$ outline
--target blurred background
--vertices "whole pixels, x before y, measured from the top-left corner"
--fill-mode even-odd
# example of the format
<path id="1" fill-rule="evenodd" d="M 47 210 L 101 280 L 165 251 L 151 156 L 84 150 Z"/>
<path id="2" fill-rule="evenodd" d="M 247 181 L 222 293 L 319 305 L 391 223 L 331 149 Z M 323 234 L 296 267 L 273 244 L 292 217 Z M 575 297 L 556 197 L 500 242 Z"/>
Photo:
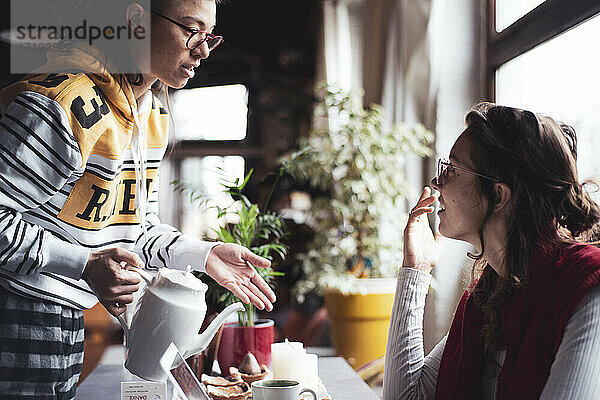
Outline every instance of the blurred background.
<path id="1" fill-rule="evenodd" d="M 309 136 L 317 123 L 313 113 L 319 99 L 316 87 L 324 82 L 348 90 L 358 90 L 363 104 L 379 103 L 385 111 L 383 125 L 420 123 L 434 134 L 429 157 L 406 154 L 403 174 L 417 192 L 433 176 L 436 157 L 446 156 L 463 127 L 463 119 L 471 105 L 486 100 L 550 115 L 575 127 L 579 143 L 578 165 L 581 180 L 598 178 L 600 145 L 600 54 L 596 49 L 600 31 L 600 3 L 592 0 L 380 0 L 231 0 L 218 7 L 218 23 L 214 32 L 225 37 L 225 42 L 208 57 L 184 89 L 169 91 L 173 121 L 172 142 L 161 171 L 161 218 L 186 233 L 206 238 L 218 222 L 215 214 L 178 195 L 170 183 L 175 179 L 195 185 L 224 206 L 231 200 L 223 196 L 219 184 L 224 174 L 231 179 L 242 179 L 251 168 L 255 172 L 245 191 L 247 197 L 261 206 L 267 198 L 282 156 L 296 150 L 300 138 Z M 330 321 L 321 293 L 308 293 L 300 303 L 292 293 L 295 284 L 304 274 L 295 255 L 308 251 L 316 229 L 307 213 L 315 196 L 328 193 L 284 174 L 271 197 L 270 209 L 279 212 L 285 222 L 288 256 L 275 267 L 286 275 L 275 280 L 278 301 L 274 311 L 267 316 L 275 321 L 276 342 L 286 337 L 312 346 L 332 347 Z M 468 281 L 469 264 L 465 245 L 447 239 L 443 261 L 433 272 L 437 283 L 427 300 L 424 331 L 426 353 L 445 335 L 459 297 Z M 101 308 L 86 313 L 88 340 L 99 345 L 121 340 L 118 328 L 109 321 Z M 5 87 L 22 76 L 10 73 L 11 44 L 1 41 L 0 87 Z M 0 29 L 9 30 L 11 16 L 9 2 L 3 2 Z M 86 364 L 92 365 L 97 354 L 86 356 Z M 408 194 L 404 207 L 412 202 L 414 194 Z"/>

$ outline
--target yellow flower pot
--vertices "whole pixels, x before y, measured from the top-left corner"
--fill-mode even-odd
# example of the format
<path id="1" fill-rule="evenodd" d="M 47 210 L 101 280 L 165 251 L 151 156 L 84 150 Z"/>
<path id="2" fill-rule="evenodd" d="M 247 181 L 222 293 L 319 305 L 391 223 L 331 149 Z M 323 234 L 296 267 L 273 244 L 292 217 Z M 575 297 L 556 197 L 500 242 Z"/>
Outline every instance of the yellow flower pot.
<path id="1" fill-rule="evenodd" d="M 331 324 L 332 339 L 337 355 L 343 356 L 354 369 L 358 368 L 368 362 L 381 357 L 385 354 L 389 324 L 394 298 L 396 278 L 390 279 L 360 279 L 360 287 L 366 287 L 367 294 L 354 293 L 345 295 L 335 290 L 328 290 L 325 294 L 325 301 Z"/>

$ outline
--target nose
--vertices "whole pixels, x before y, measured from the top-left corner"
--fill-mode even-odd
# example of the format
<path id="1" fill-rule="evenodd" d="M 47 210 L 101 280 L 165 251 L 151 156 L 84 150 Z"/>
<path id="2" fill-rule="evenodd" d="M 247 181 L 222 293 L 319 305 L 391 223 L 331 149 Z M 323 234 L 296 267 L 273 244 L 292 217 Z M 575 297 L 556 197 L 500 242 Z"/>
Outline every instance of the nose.
<path id="1" fill-rule="evenodd" d="M 430 183 L 431 185 L 434 189 L 439 191 L 440 189 L 443 185 L 441 181 L 441 179 L 439 183 L 438 183 L 436 178 L 435 176 L 431 179 Z"/>
<path id="2" fill-rule="evenodd" d="M 203 60 L 209 57 L 210 53 L 210 50 L 208 46 L 208 43 L 205 41 L 191 51 L 193 56 L 198 57 Z"/>

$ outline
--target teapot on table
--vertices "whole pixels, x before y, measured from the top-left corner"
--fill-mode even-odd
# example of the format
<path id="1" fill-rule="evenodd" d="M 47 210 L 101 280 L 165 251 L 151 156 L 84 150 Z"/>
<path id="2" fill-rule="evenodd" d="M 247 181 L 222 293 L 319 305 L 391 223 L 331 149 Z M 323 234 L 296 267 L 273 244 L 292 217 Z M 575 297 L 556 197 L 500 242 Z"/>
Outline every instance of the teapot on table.
<path id="1" fill-rule="evenodd" d="M 157 276 L 153 277 L 142 269 L 134 268 L 148 284 L 129 325 L 122 314 L 117 318 L 124 330 L 126 345 L 128 352 L 124 366 L 132 373 L 146 380 L 166 380 L 166 375 L 160 365 L 160 359 L 172 341 L 185 358 L 199 353 L 205 349 L 228 316 L 237 311 L 243 311 L 244 307 L 241 302 L 234 303 L 223 310 L 202 333 L 198 334 L 206 313 L 205 293 L 208 287 L 191 273 L 189 265 L 186 271 L 164 268 L 160 269 Z"/>

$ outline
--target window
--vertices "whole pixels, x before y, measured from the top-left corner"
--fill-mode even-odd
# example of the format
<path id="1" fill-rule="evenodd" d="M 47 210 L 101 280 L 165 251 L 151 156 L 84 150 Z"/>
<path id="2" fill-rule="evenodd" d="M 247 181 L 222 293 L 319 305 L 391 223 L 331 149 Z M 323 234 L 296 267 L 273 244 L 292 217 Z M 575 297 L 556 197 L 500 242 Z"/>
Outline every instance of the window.
<path id="1" fill-rule="evenodd" d="M 501 104 L 523 108 L 549 115 L 573 126 L 578 135 L 578 164 L 580 179 L 593 178 L 600 178 L 600 161 L 597 156 L 600 152 L 600 98 L 600 80 L 596 79 L 600 66 L 600 53 L 592 50 L 600 35 L 600 15 L 576 27 L 502 65 L 496 72 L 496 101 Z"/>
<path id="2" fill-rule="evenodd" d="M 494 79 L 496 69 L 502 65 L 539 45 L 544 43 L 590 19 L 600 12 L 600 1 L 545 0 L 532 10 L 508 26 L 500 32 L 496 32 L 496 5 L 514 0 L 489 0 L 488 15 L 488 33 L 486 53 L 486 74 L 488 85 L 488 94 L 490 99 L 494 100 Z M 534 0 L 528 0 L 533 4 Z M 593 51 L 592 47 L 587 51 Z"/>
<path id="3" fill-rule="evenodd" d="M 171 96 L 174 131 L 174 151 L 170 158 L 171 172 L 168 181 L 163 186 L 163 191 L 173 192 L 173 187 L 168 187 L 174 179 L 194 188 L 197 193 L 202 193 L 206 199 L 212 199 L 211 205 L 227 206 L 232 202 L 231 198 L 222 194 L 221 182 L 243 179 L 247 166 L 247 157 L 252 157 L 253 147 L 248 146 L 246 135 L 248 128 L 248 90 L 243 84 L 227 85 L 176 90 Z M 183 232 L 203 238 L 215 236 L 212 230 L 218 226 L 216 210 L 200 206 L 198 203 L 192 204 L 188 195 L 169 197 L 175 204 L 171 222 Z"/>
<path id="4" fill-rule="evenodd" d="M 600 81 L 596 78 L 600 67 L 600 56 L 595 50 L 600 31 L 600 2 L 593 2 L 562 0 L 525 0 L 521 1 L 507 0 L 491 0 L 488 16 L 489 33 L 487 49 L 488 98 L 497 103 L 517 107 L 552 116 L 574 127 L 578 137 L 578 166 L 581 180 L 591 178 L 600 179 L 600 161 L 597 156 L 600 151 L 600 116 L 598 111 L 600 104 L 597 94 L 600 90 Z M 595 193 L 595 200 L 600 201 L 600 193 Z"/>
<path id="5" fill-rule="evenodd" d="M 539 5 L 545 0 L 496 0 L 495 9 L 495 17 L 496 15 L 495 27 L 496 31 L 500 32 L 517 20 L 525 15 L 530 11 Z"/>
<path id="6" fill-rule="evenodd" d="M 231 196 L 222 193 L 222 182 L 227 181 L 244 180 L 244 158 L 239 156 L 207 156 L 205 157 L 190 157 L 183 160 L 181 167 L 181 181 L 192 185 L 208 199 L 212 199 L 210 205 L 217 205 L 224 208 L 233 202 Z M 181 232 L 201 237 L 216 237 L 211 229 L 218 227 L 217 213 L 215 209 L 203 207 L 191 203 L 188 196 L 183 196 L 181 227 Z"/>
<path id="7" fill-rule="evenodd" d="M 175 125 L 176 140 L 241 140 L 246 137 L 248 108 L 247 103 L 248 98 L 246 86 L 240 85 L 230 85 L 178 90 L 173 95 L 173 117 Z"/>

